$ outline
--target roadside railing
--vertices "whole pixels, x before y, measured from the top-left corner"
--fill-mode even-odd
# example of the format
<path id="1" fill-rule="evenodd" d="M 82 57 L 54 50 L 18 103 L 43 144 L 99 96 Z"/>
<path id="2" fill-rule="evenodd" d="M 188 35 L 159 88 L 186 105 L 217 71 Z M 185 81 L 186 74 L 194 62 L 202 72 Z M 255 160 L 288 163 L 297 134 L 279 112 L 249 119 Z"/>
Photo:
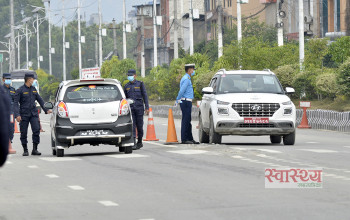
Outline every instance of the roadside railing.
<path id="1" fill-rule="evenodd" d="M 328 110 L 322 110 L 318 109 L 316 110 L 307 110 L 307 114 L 308 122 L 312 129 L 319 129 L 336 131 L 345 132 L 350 132 L 350 112 L 340 112 Z M 181 115 L 182 115 L 180 107 L 178 105 L 177 107 L 164 105 L 159 105 L 155 106 L 151 106 L 153 110 L 153 115 L 156 117 L 162 117 L 167 118 L 168 116 L 169 108 L 172 108 L 174 118 L 181 119 Z M 193 105 L 192 112 L 192 120 L 198 120 L 198 114 L 200 109 Z M 299 125 L 301 121 L 303 111 L 301 109 L 297 109 L 296 116 L 296 124 Z"/>

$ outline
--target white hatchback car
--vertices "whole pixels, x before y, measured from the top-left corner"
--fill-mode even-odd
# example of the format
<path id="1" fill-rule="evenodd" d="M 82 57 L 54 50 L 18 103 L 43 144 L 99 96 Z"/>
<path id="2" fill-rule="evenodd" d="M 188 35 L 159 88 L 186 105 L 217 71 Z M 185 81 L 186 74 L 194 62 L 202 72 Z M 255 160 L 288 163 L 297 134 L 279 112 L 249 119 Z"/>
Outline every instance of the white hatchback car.
<path id="1" fill-rule="evenodd" d="M 127 153 L 132 153 L 132 147 L 134 143 L 132 128 L 133 126 L 129 103 L 132 104 L 130 100 L 126 100 L 125 94 L 119 81 L 114 79 L 100 79 L 96 80 L 78 80 L 64 81 L 60 84 L 55 96 L 55 104 L 50 106 L 54 109 L 50 122 L 51 130 L 52 154 L 60 157 L 64 157 L 64 149 L 76 145 L 88 144 L 92 145 L 107 144 L 119 146 L 119 151 Z"/>
<path id="2" fill-rule="evenodd" d="M 223 69 L 217 72 L 211 81 L 209 87 L 203 88 L 203 97 L 200 105 L 199 118 L 199 141 L 202 143 L 221 143 L 222 135 L 235 135 L 254 136 L 269 135 L 272 143 L 281 143 L 283 136 L 283 143 L 286 145 L 294 145 L 295 141 L 296 109 L 293 103 L 286 94 L 294 93 L 294 89 L 288 87 L 284 91 L 276 75 L 269 70 L 263 71 L 240 70 L 236 71 L 227 71 Z"/>

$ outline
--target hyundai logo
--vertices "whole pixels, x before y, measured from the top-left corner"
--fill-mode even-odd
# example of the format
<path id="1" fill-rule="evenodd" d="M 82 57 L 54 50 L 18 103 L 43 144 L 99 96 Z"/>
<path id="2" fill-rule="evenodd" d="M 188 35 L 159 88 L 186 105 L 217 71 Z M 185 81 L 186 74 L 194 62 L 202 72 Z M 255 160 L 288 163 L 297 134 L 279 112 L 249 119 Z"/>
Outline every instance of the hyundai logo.
<path id="1" fill-rule="evenodd" d="M 251 110 L 254 111 L 258 111 L 262 110 L 262 107 L 260 105 L 254 104 L 256 105 L 251 106 Z"/>

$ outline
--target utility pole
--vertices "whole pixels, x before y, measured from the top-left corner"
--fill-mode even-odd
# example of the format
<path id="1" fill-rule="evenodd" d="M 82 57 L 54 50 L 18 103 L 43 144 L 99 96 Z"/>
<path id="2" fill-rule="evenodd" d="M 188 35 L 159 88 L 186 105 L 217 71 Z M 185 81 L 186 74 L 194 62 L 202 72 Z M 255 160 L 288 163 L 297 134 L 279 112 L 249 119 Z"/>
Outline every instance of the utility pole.
<path id="1" fill-rule="evenodd" d="M 279 5 L 280 7 L 281 1 L 279 0 L 277 0 L 276 5 L 277 26 L 277 32 L 278 46 L 283 46 L 283 26 L 281 26 L 282 20 L 279 14 L 280 10 Z"/>
<path id="2" fill-rule="evenodd" d="M 125 0 L 123 0 L 123 59 L 126 59 L 127 58 L 126 45 L 126 9 Z"/>
<path id="3" fill-rule="evenodd" d="M 116 56 L 118 55 L 117 50 L 117 42 L 116 27 L 116 22 L 114 18 L 113 19 L 113 33 L 114 47 L 114 55 Z"/>
<path id="4" fill-rule="evenodd" d="M 26 66 L 28 70 L 29 68 L 29 48 L 28 33 L 28 25 L 26 22 L 25 26 L 26 24 Z"/>
<path id="5" fill-rule="evenodd" d="M 39 43 L 40 38 L 39 33 L 40 35 L 39 30 L 39 14 L 38 12 L 36 13 L 37 17 L 37 22 L 36 20 L 37 26 L 36 30 L 37 32 L 37 62 L 38 64 L 37 69 L 40 69 L 40 41 Z"/>
<path id="6" fill-rule="evenodd" d="M 103 60 L 103 56 L 102 52 L 103 54 L 102 43 L 102 19 L 101 4 L 101 0 L 99 0 L 98 4 L 99 16 L 99 65 L 100 69 L 102 66 Z"/>
<path id="7" fill-rule="evenodd" d="M 65 33 L 65 14 L 64 10 L 65 12 L 64 0 L 62 0 L 63 9 L 62 12 L 62 19 L 63 41 L 63 81 L 66 81 L 66 50 Z"/>
<path id="8" fill-rule="evenodd" d="M 222 4 L 221 0 L 218 0 L 218 8 L 217 6 L 218 14 L 218 58 L 220 58 L 223 54 L 223 44 L 222 27 Z"/>
<path id="9" fill-rule="evenodd" d="M 81 26 L 80 9 L 81 5 L 80 4 L 80 0 L 78 0 L 78 6 L 77 10 L 78 20 L 78 45 L 79 55 L 78 53 L 79 59 L 79 79 L 81 79 L 82 62 L 81 41 Z"/>
<path id="10" fill-rule="evenodd" d="M 10 0 L 10 30 L 11 28 L 10 35 L 10 46 L 9 44 L 10 52 L 10 63 L 9 67 L 10 71 L 14 70 L 15 66 L 15 52 L 14 48 L 15 44 L 14 27 L 14 0 Z"/>
<path id="11" fill-rule="evenodd" d="M 98 67 L 98 59 L 99 61 L 98 54 L 99 54 L 98 49 L 98 35 L 95 35 L 95 63 L 96 63 L 95 67 Z"/>
<path id="12" fill-rule="evenodd" d="M 153 29 L 154 41 L 153 39 L 154 43 L 153 45 L 154 53 L 154 58 L 153 67 L 156 67 L 158 65 L 157 62 L 158 61 L 157 58 L 158 57 L 157 54 L 157 31 L 156 27 L 157 29 L 156 18 L 156 0 L 153 0 Z"/>
<path id="13" fill-rule="evenodd" d="M 49 42 L 49 74 L 52 75 L 52 51 L 50 50 L 52 50 L 51 46 L 52 48 L 51 39 L 51 7 L 50 0 L 48 2 L 48 20 Z"/>
<path id="14" fill-rule="evenodd" d="M 242 53 L 242 47 L 241 43 L 242 39 L 242 28 L 241 11 L 241 0 L 237 0 L 237 37 L 238 41 L 239 53 L 238 64 L 240 69 L 242 69 L 242 59 L 241 61 Z"/>
<path id="15" fill-rule="evenodd" d="M 18 54 L 17 59 L 18 57 L 18 69 L 21 69 L 20 64 L 20 32 L 18 29 L 18 31 L 17 38 L 18 36 L 17 42 Z"/>
<path id="16" fill-rule="evenodd" d="M 190 40 L 189 38 L 190 44 L 190 55 L 193 55 L 194 51 L 194 47 L 193 44 L 194 44 L 193 39 L 193 9 L 192 0 L 190 0 L 190 9 L 189 24 Z"/>
<path id="17" fill-rule="evenodd" d="M 141 40 L 140 38 L 141 42 L 141 76 L 144 77 L 145 77 L 145 60 L 144 53 L 145 49 L 144 44 L 144 16 L 142 12 L 141 19 Z"/>
<path id="18" fill-rule="evenodd" d="M 299 0 L 299 52 L 300 66 L 300 70 L 304 69 L 303 68 L 304 56 L 304 13 L 303 0 Z"/>
<path id="19" fill-rule="evenodd" d="M 337 0 L 334 0 L 334 36 L 336 36 L 335 33 L 338 32 L 338 27 L 337 23 L 338 25 L 337 9 Z"/>
<path id="20" fill-rule="evenodd" d="M 177 10 L 177 0 L 174 0 L 174 37 L 173 35 L 174 39 L 174 59 L 178 59 L 178 31 Z"/>

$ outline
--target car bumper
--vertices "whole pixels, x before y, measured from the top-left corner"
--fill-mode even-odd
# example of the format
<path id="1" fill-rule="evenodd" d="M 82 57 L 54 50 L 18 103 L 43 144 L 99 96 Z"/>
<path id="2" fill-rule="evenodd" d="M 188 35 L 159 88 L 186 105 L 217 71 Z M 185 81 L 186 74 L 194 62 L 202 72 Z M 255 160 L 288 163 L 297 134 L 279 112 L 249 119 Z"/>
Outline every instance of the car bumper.
<path id="1" fill-rule="evenodd" d="M 228 120 L 230 121 L 221 121 L 217 122 L 215 131 L 220 134 L 223 135 L 244 135 L 248 136 L 271 135 L 284 135 L 289 134 L 295 131 L 295 126 L 294 122 L 290 121 L 271 121 L 267 124 L 246 124 L 242 121 L 234 121 Z"/>
<path id="2" fill-rule="evenodd" d="M 123 116 L 118 118 L 116 122 L 112 123 L 98 124 L 73 124 L 69 119 L 61 118 L 57 118 L 55 129 L 55 137 L 59 143 L 69 146 L 87 144 L 95 145 L 102 144 L 118 145 L 127 146 L 133 146 L 134 142 L 132 129 L 133 129 L 132 121 L 130 116 Z M 99 130 L 108 131 L 107 135 L 100 134 L 92 135 L 81 135 L 81 133 L 88 130 Z"/>

